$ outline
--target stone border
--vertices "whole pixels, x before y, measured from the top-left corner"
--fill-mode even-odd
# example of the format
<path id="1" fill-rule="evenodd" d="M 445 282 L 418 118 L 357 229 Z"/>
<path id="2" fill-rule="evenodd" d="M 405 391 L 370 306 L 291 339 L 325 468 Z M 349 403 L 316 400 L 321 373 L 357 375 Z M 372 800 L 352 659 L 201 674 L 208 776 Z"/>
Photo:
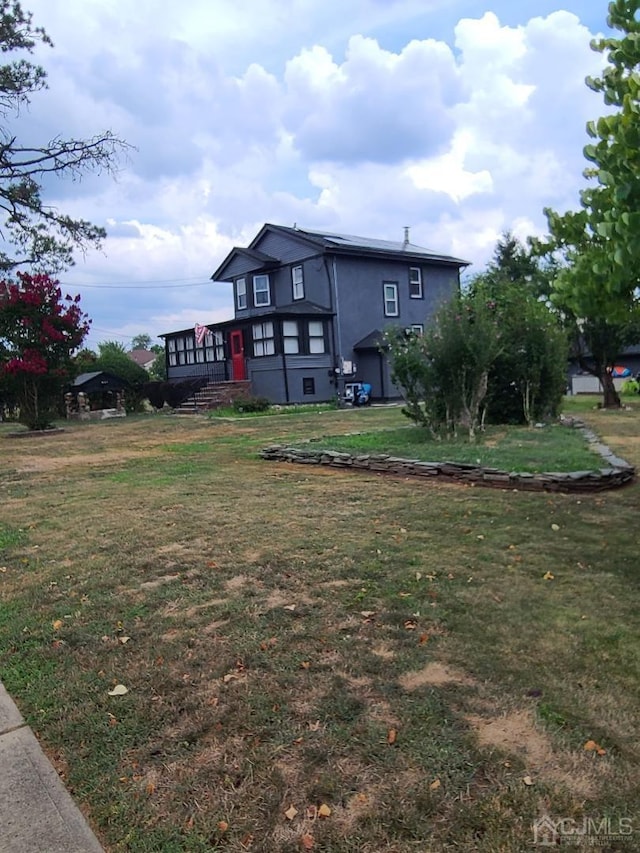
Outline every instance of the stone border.
<path id="1" fill-rule="evenodd" d="M 65 428 L 50 428 L 43 430 L 31 430 L 27 429 L 9 432 L 4 435 L 5 438 L 11 438 L 20 439 L 30 437 L 43 437 L 61 434 L 65 432 Z"/>
<path id="2" fill-rule="evenodd" d="M 263 459 L 301 464 L 314 464 L 406 476 L 414 476 L 435 479 L 439 482 L 453 482 L 474 486 L 545 492 L 573 492 L 588 493 L 621 487 L 634 481 L 635 468 L 617 457 L 580 421 L 562 421 L 568 426 L 581 429 L 586 439 L 608 464 L 609 467 L 587 471 L 535 473 L 504 471 L 472 464 L 447 461 L 441 462 L 428 462 L 391 456 L 386 454 L 368 454 L 358 455 L 342 452 L 326 450 L 302 449 L 275 444 L 262 449 L 259 454 Z"/>

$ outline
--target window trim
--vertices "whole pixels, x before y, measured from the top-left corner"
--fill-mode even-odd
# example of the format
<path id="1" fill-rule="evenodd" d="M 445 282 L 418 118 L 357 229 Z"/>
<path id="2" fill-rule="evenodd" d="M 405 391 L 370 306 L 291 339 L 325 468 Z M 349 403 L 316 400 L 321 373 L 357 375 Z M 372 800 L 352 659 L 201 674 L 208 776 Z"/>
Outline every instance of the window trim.
<path id="1" fill-rule="evenodd" d="M 422 269 L 419 267 L 409 267 L 409 297 L 412 299 L 424 299 L 424 293 L 422 273 Z M 413 272 L 417 272 L 417 279 L 413 280 L 412 275 Z M 417 286 L 417 293 L 413 293 L 411 289 Z"/>
<path id="2" fill-rule="evenodd" d="M 259 274 L 253 276 L 253 293 L 254 307 L 267 307 L 271 305 L 271 292 L 269 274 Z M 262 279 L 266 281 L 266 288 L 258 290 L 257 287 L 258 280 Z M 262 294 L 266 295 L 266 301 L 258 301 L 258 294 Z"/>
<path id="3" fill-rule="evenodd" d="M 398 282 L 385 281 L 387 282 L 383 282 L 383 299 L 384 317 L 398 317 L 400 313 L 398 287 Z M 390 299 L 387 295 L 387 289 L 392 287 L 394 295 Z M 395 305 L 395 310 L 389 310 L 390 304 L 392 301 Z"/>
<path id="4" fill-rule="evenodd" d="M 236 310 L 245 310 L 248 306 L 246 282 L 246 277 L 241 277 L 236 280 Z M 240 288 L 242 283 L 242 291 Z"/>
<path id="5" fill-rule="evenodd" d="M 296 265 L 291 268 L 292 290 L 292 295 L 293 301 L 303 300 L 305 296 L 304 289 L 304 276 L 303 265 Z M 296 280 L 296 271 L 299 271 L 299 280 Z"/>

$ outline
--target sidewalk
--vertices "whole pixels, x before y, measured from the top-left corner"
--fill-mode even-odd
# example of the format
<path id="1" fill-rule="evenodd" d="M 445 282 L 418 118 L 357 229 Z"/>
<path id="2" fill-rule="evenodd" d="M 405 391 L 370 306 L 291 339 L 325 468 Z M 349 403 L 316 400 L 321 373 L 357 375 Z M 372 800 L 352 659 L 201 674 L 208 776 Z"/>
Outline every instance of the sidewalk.
<path id="1" fill-rule="evenodd" d="M 32 731 L 26 724 L 14 703 L 0 682 L 0 853 L 105 853 L 40 747 Z"/>

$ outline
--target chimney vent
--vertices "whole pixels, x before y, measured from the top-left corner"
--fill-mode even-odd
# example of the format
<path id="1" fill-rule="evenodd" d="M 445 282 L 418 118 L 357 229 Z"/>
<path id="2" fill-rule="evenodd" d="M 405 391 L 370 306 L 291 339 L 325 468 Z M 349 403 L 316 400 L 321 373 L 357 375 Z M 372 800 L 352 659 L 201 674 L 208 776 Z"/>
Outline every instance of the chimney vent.
<path id="1" fill-rule="evenodd" d="M 409 244 L 410 240 L 409 238 L 410 226 L 404 226 L 404 238 L 403 247 L 405 247 Z"/>

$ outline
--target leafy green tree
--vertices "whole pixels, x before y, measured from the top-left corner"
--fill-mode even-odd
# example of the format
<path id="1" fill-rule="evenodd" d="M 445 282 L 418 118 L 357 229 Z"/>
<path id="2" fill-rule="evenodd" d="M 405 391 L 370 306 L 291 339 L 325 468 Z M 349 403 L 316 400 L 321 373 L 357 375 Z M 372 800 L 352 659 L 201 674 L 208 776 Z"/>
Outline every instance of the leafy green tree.
<path id="1" fill-rule="evenodd" d="M 143 349 L 147 350 L 151 348 L 152 339 L 150 335 L 146 333 L 142 333 L 133 337 L 131 341 L 131 349 Z"/>
<path id="2" fill-rule="evenodd" d="M 46 70 L 22 57 L 0 65 L 0 215 L 4 214 L 0 243 L 0 270 L 9 270 L 27 264 L 37 271 L 54 273 L 73 265 L 73 251 L 98 246 L 105 236 L 105 230 L 82 219 L 75 219 L 46 204 L 42 198 L 42 181 L 52 176 L 77 180 L 89 172 L 114 171 L 117 157 L 127 146 L 110 131 L 104 131 L 87 140 L 55 138 L 41 145 L 23 145 L 18 142 L 20 112 L 30 104 L 34 95 L 47 87 Z M 43 28 L 34 26 L 31 13 L 23 10 L 18 0 L 0 0 L 0 52 L 4 55 L 15 52 L 32 54 L 37 44 L 53 45 Z"/>
<path id="3" fill-rule="evenodd" d="M 149 375 L 151 379 L 159 381 L 167 381 L 167 369 L 164 349 L 159 346 L 159 352 L 156 353 L 156 357 L 149 370 Z"/>
<path id="4" fill-rule="evenodd" d="M 631 341 L 636 331 L 640 277 L 640 73 L 640 24 L 637 0 L 615 0 L 609 4 L 608 26 L 622 35 L 593 40 L 592 49 L 607 55 L 608 63 L 601 77 L 586 79 L 587 86 L 603 95 L 608 114 L 587 124 L 587 133 L 591 140 L 584 148 L 584 155 L 590 164 L 584 174 L 591 183 L 580 194 L 581 210 L 561 215 L 549 209 L 545 209 L 550 235 L 535 246 L 537 252 L 556 259 L 559 264 L 552 299 L 572 326 L 577 355 L 583 367 L 598 377 L 603 389 L 603 406 L 618 407 L 620 402 L 611 374 L 611 368 L 625 343 Z"/>
<path id="5" fill-rule="evenodd" d="M 5 394 L 15 397 L 20 411 L 20 421 L 33 431 L 48 428 L 57 414 L 62 401 L 63 388 L 72 372 L 71 356 L 88 334 L 90 321 L 80 308 L 80 297 L 63 296 L 57 281 L 44 274 L 33 275 L 18 272 L 18 283 L 6 285 L 7 296 L 0 301 L 0 372 Z"/>

